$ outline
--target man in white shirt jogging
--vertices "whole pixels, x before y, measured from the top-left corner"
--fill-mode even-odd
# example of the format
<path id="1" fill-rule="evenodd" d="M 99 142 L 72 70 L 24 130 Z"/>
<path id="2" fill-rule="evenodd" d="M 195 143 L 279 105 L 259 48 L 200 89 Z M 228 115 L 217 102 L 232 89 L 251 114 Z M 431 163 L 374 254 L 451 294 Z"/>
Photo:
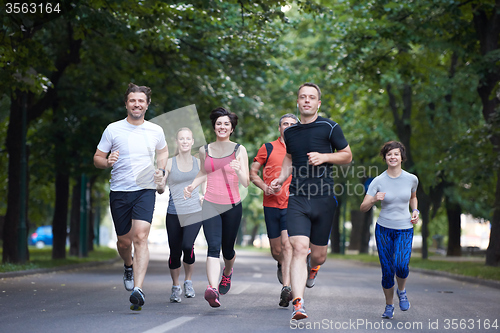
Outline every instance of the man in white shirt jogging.
<path id="1" fill-rule="evenodd" d="M 122 120 L 109 124 L 105 130 L 97 147 L 94 157 L 94 165 L 101 169 L 112 167 L 110 185 L 110 208 L 118 240 L 117 247 L 120 256 L 124 261 L 124 285 L 127 291 L 132 291 L 130 298 L 131 310 L 141 310 L 144 303 L 145 298 L 142 288 L 149 260 L 148 237 L 152 221 L 155 202 L 156 187 L 154 183 L 154 174 L 164 172 L 168 157 L 168 149 L 162 127 L 143 119 L 151 100 L 151 89 L 145 86 L 140 86 L 130 83 L 125 96 L 125 106 L 127 110 L 127 117 Z M 158 170 L 154 165 L 155 150 Z M 135 250 L 132 256 L 132 244 Z"/>

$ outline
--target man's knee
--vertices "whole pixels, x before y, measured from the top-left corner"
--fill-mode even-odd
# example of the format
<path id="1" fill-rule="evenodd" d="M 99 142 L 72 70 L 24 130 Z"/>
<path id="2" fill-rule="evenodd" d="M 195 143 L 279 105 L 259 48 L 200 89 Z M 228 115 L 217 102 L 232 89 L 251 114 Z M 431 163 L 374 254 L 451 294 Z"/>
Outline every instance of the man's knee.
<path id="1" fill-rule="evenodd" d="M 132 243 L 132 239 L 129 237 L 118 237 L 117 244 L 117 248 L 125 250 L 131 247 Z"/>
<path id="2" fill-rule="evenodd" d="M 297 236 L 299 237 L 293 236 L 295 237 L 290 237 L 290 242 L 292 249 L 293 254 L 294 256 L 301 255 L 307 255 L 309 247 L 309 240 L 308 238 Z"/>
<path id="3" fill-rule="evenodd" d="M 143 221 L 133 220 L 133 231 L 134 233 L 133 238 L 134 246 L 142 246 L 147 245 L 147 242 L 151 225 L 151 224 L 145 221 Z"/>
<path id="4" fill-rule="evenodd" d="M 281 248 L 277 249 L 276 247 L 272 247 L 271 249 L 271 253 L 273 257 L 279 257 L 281 253 Z"/>
<path id="5" fill-rule="evenodd" d="M 313 261 L 317 264 L 315 265 L 320 265 L 324 264 L 327 258 L 327 254 L 325 253 L 314 254 L 314 256 L 311 252 L 311 261 Z"/>
<path id="6" fill-rule="evenodd" d="M 282 251 L 285 253 L 292 253 L 292 247 L 290 243 L 287 238 L 287 240 L 282 242 L 281 247 L 282 247 Z"/>
<path id="7" fill-rule="evenodd" d="M 275 258 L 280 256 L 282 250 L 281 245 L 280 239 L 279 238 L 275 238 L 270 240 L 271 253 L 274 258 L 275 256 Z"/>
<path id="8" fill-rule="evenodd" d="M 146 235 L 142 234 L 143 235 L 139 234 L 134 236 L 134 247 L 140 247 L 147 246 L 147 240 L 148 238 L 146 233 Z"/>
<path id="9" fill-rule="evenodd" d="M 132 241 L 129 239 L 122 239 L 124 240 L 118 239 L 117 243 L 116 241 L 116 246 L 121 250 L 125 250 L 131 247 L 132 245 Z"/>

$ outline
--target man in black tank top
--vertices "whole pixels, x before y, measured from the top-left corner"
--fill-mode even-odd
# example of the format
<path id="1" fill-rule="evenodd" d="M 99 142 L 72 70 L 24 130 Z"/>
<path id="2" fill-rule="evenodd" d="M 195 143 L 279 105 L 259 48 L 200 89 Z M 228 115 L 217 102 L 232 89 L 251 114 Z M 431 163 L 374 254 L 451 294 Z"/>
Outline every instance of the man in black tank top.
<path id="1" fill-rule="evenodd" d="M 272 182 L 271 186 L 278 190 L 291 173 L 292 179 L 287 214 L 288 231 L 293 251 L 291 266 L 291 280 L 294 306 L 292 315 L 292 319 L 298 320 L 308 318 L 305 310 L 303 297 L 306 286 L 310 288 L 314 286 L 317 273 L 321 264 L 325 263 L 328 249 L 328 242 L 336 206 L 336 200 L 334 196 L 334 183 L 332 177 L 332 164 L 349 164 L 352 159 L 352 154 L 349 146 L 339 125 L 335 122 L 319 116 L 318 111 L 321 104 L 321 92 L 318 86 L 312 83 L 305 83 L 298 90 L 297 106 L 301 114 L 300 124 L 287 128 L 284 132 L 284 138 L 287 149 L 287 153 L 284 159 L 280 176 Z"/>

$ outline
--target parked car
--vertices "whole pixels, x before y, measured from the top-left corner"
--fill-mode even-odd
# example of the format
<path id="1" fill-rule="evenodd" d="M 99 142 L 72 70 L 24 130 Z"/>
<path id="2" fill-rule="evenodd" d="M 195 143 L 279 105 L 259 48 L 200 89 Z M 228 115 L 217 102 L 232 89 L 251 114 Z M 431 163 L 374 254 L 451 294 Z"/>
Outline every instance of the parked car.
<path id="1" fill-rule="evenodd" d="M 30 237 L 29 238 L 29 245 L 34 245 L 38 248 L 42 248 L 47 245 L 53 245 L 53 239 L 52 226 L 48 225 L 50 226 L 41 226 L 36 229 L 36 232 L 32 233 Z"/>

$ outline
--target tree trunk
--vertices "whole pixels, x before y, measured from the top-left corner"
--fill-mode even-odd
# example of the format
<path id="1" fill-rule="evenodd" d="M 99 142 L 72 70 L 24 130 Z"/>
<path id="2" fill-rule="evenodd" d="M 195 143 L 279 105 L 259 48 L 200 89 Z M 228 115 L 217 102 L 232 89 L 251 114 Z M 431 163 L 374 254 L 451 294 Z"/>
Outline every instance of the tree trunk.
<path id="1" fill-rule="evenodd" d="M 257 224 L 255 224 L 252 230 L 250 242 L 250 245 L 254 246 L 253 245 L 259 228 L 259 225 Z"/>
<path id="2" fill-rule="evenodd" d="M 243 216 L 240 224 L 238 234 L 237 232 L 236 244 L 241 245 L 239 246 L 243 245 L 243 236 L 246 235 L 246 219 L 244 215 Z M 100 241 L 99 239 L 98 241 Z"/>
<path id="3" fill-rule="evenodd" d="M 1 216 L 0 217 L 0 239 L 3 240 L 3 232 L 5 217 L 5 215 Z"/>
<path id="4" fill-rule="evenodd" d="M 81 185 L 81 177 L 77 177 L 77 183 L 73 186 L 71 204 L 70 229 L 70 250 L 69 254 L 72 256 L 79 256 L 79 244 L 80 222 L 80 207 Z"/>
<path id="5" fill-rule="evenodd" d="M 18 263 L 20 259 L 17 247 L 18 235 L 18 228 L 20 213 L 21 202 L 20 193 L 21 148 L 22 142 L 21 99 L 22 93 L 18 91 L 11 91 L 11 102 L 10 115 L 6 141 L 7 151 L 9 156 L 8 175 L 8 184 L 7 209 L 4 227 L 3 250 L 3 262 Z M 82 40 L 73 38 L 73 30 L 71 23 L 67 22 L 68 44 L 66 48 L 60 52 L 58 57 L 54 61 L 55 69 L 49 77 L 52 84 L 42 98 L 37 101 L 32 93 L 28 93 L 27 121 L 26 126 L 28 127 L 29 123 L 39 117 L 52 105 L 53 101 L 57 98 L 55 89 L 65 70 L 71 64 L 75 64 L 80 61 L 79 52 L 81 46 Z M 23 39 L 19 42 L 24 43 L 32 38 L 35 30 L 30 33 L 25 34 Z"/>
<path id="6" fill-rule="evenodd" d="M 363 227 L 364 217 L 364 213 L 358 210 L 352 210 L 350 211 L 351 217 L 351 224 L 352 226 L 350 234 L 348 250 L 360 250 L 361 235 Z"/>
<path id="7" fill-rule="evenodd" d="M 87 205 L 88 209 L 88 244 L 88 250 L 89 252 L 94 250 L 94 240 L 95 236 L 94 227 L 95 218 L 94 209 L 93 204 L 94 206 L 94 202 L 92 194 L 92 188 L 94 184 L 97 177 L 93 177 L 88 181 L 89 191 L 88 189 L 89 196 Z"/>
<path id="8" fill-rule="evenodd" d="M 363 214 L 363 222 L 361 231 L 361 235 L 359 253 L 369 254 L 369 244 L 371 233 L 370 235 L 370 230 L 373 220 L 373 206 L 369 211 Z"/>
<path id="9" fill-rule="evenodd" d="M 486 265 L 491 266 L 500 266 L 500 169 L 497 173 L 497 179 L 494 209 L 493 216 L 491 223 L 490 238 L 490 242 L 486 254 Z"/>
<path id="10" fill-rule="evenodd" d="M 55 191 L 55 206 L 52 226 L 53 224 L 53 240 L 52 259 L 62 259 L 66 258 L 66 252 L 65 245 L 66 247 L 67 229 L 68 206 L 69 194 L 69 175 L 66 173 L 56 172 Z"/>
<path id="11" fill-rule="evenodd" d="M 448 239 L 447 256 L 461 256 L 461 239 L 460 241 L 461 233 L 461 214 L 462 212 L 461 207 L 459 204 L 452 202 L 448 196 L 446 196 L 445 199 L 448 221 Z"/>
<path id="12" fill-rule="evenodd" d="M 473 22 L 477 37 L 479 41 L 481 55 L 485 56 L 490 55 L 490 61 L 489 66 L 485 63 L 481 66 L 485 68 L 484 73 L 479 73 L 481 77 L 477 90 L 482 102 L 483 107 L 482 111 L 485 122 L 491 126 L 491 133 L 490 140 L 496 153 L 500 155 L 500 136 L 496 134 L 500 125 L 499 114 L 500 100 L 498 97 L 498 83 L 500 80 L 500 67 L 498 64 L 497 57 L 492 56 L 499 48 L 500 22 L 500 2 L 496 1 L 494 6 L 490 12 L 486 12 L 485 7 L 481 7 L 473 4 L 474 13 Z M 493 213 L 491 224 L 490 242 L 486 254 L 486 265 L 493 266 L 500 266 L 500 171 L 497 171 L 497 180 Z"/>
<path id="13" fill-rule="evenodd" d="M 431 202 L 430 198 L 424 191 L 420 182 L 419 183 L 417 192 L 418 204 L 419 208 L 421 217 L 422 229 L 421 234 L 422 232 L 422 259 L 428 259 L 428 246 L 427 239 L 429 235 L 428 226 L 430 219 L 430 210 Z"/>
<path id="14" fill-rule="evenodd" d="M 16 96 L 12 95 L 11 100 L 10 115 L 6 141 L 6 147 L 9 158 L 8 167 L 8 183 L 7 208 L 3 228 L 3 263 L 20 263 L 18 244 L 18 232 L 21 204 L 21 193 L 20 189 L 21 177 L 21 163 L 22 127 L 22 110 L 21 95 L 19 92 Z M 27 224 L 26 228 L 29 229 Z"/>
<path id="15" fill-rule="evenodd" d="M 340 196 L 338 197 L 337 198 L 337 208 L 334 215 L 331 233 L 330 235 L 331 245 L 331 252 L 334 253 L 340 253 L 340 214 L 341 200 Z"/>

